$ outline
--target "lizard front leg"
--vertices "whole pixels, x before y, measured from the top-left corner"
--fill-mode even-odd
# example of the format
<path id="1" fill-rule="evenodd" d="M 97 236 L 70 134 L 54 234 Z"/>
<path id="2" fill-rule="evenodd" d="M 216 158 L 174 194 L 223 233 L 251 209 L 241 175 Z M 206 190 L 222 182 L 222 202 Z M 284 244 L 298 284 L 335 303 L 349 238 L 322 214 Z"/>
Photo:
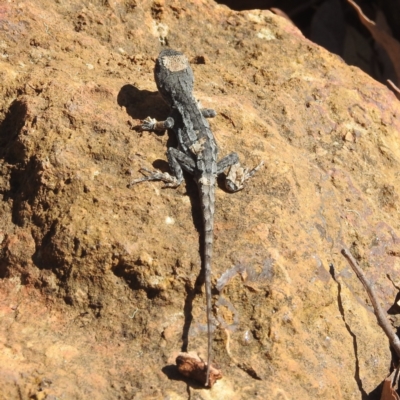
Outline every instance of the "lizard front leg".
<path id="1" fill-rule="evenodd" d="M 140 122 L 142 123 L 136 126 L 135 125 L 135 129 L 141 132 L 144 131 L 160 131 L 168 129 L 171 129 L 174 125 L 174 120 L 172 117 L 168 117 L 166 120 L 162 121 L 157 121 L 156 119 L 149 117 L 148 117 L 144 120 Z"/>
<path id="2" fill-rule="evenodd" d="M 239 160 L 237 153 L 232 153 L 220 160 L 217 165 L 217 175 L 221 174 L 225 169 L 229 168 L 229 170 L 225 180 L 225 185 L 226 189 L 230 192 L 235 192 L 243 189 L 245 182 L 251 178 L 261 167 L 264 163 L 262 160 L 259 165 L 254 168 L 250 170 L 241 166 Z"/>
<path id="3" fill-rule="evenodd" d="M 198 107 L 200 111 L 203 116 L 203 117 L 208 118 L 214 118 L 217 114 L 215 110 L 210 108 L 203 108 L 200 101 L 196 99 L 196 102 Z"/>
<path id="4" fill-rule="evenodd" d="M 131 182 L 129 186 L 145 181 L 156 181 L 160 180 L 166 183 L 165 187 L 170 187 L 175 188 L 179 186 L 183 180 L 183 169 L 192 174 L 194 173 L 195 165 L 195 161 L 191 157 L 175 148 L 169 148 L 167 152 L 168 162 L 170 167 L 173 172 L 173 176 L 167 172 L 163 173 L 159 171 L 152 171 L 146 168 L 141 168 L 139 171 L 145 175 L 143 178 L 136 179 Z"/>
<path id="5" fill-rule="evenodd" d="M 168 152 L 168 160 L 172 170 L 175 172 L 175 176 L 171 176 L 168 172 L 163 173 L 159 171 L 152 171 L 146 168 L 142 167 L 139 171 L 146 176 L 133 180 L 129 185 L 129 187 L 141 182 L 148 181 L 155 181 L 159 180 L 165 182 L 167 187 L 178 187 L 182 180 L 180 177 L 182 174 L 176 166 L 176 162 L 173 156 L 169 156 L 170 148 Z M 135 127 L 139 132 L 148 131 L 159 131 L 172 128 L 174 125 L 174 120 L 172 117 L 168 117 L 165 121 L 158 121 L 155 119 L 148 116 L 145 120 L 141 121 L 141 124 Z"/>
<path id="6" fill-rule="evenodd" d="M 203 116 L 203 117 L 208 118 L 214 118 L 217 114 L 215 110 L 213 109 L 205 108 L 201 108 L 200 110 Z"/>

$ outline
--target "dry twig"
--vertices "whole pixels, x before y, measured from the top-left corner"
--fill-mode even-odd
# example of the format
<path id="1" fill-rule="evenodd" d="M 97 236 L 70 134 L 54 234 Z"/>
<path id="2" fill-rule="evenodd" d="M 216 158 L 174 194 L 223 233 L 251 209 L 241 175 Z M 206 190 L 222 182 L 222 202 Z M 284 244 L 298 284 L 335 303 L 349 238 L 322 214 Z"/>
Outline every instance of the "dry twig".
<path id="1" fill-rule="evenodd" d="M 347 248 L 343 248 L 341 252 L 346 258 L 367 292 L 373 306 L 375 314 L 379 324 L 382 328 L 389 339 L 391 345 L 395 351 L 398 357 L 400 358 L 400 340 L 389 321 L 385 312 L 380 305 L 372 285 L 368 280 L 360 267 L 355 259 Z"/>

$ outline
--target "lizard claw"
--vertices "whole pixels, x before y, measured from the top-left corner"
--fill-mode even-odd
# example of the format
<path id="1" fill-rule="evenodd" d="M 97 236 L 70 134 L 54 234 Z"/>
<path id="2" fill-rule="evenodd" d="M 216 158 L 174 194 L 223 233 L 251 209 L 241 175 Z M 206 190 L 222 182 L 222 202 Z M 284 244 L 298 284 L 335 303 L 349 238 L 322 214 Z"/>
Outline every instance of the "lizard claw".
<path id="1" fill-rule="evenodd" d="M 136 126 L 135 125 L 135 129 L 140 132 L 145 131 L 151 131 L 155 129 L 157 122 L 157 120 L 150 117 L 148 117 L 144 120 L 140 122 L 142 123 Z"/>
<path id="2" fill-rule="evenodd" d="M 132 181 L 129 185 L 129 187 L 130 187 L 138 183 L 146 181 L 162 181 L 166 183 L 167 184 L 163 187 L 169 187 L 173 188 L 177 187 L 181 183 L 178 179 L 166 172 L 164 173 L 157 171 L 152 171 L 144 167 L 140 169 L 140 171 L 144 176 L 143 178 L 139 178 Z"/>
<path id="3" fill-rule="evenodd" d="M 244 183 L 249 179 L 261 168 L 265 161 L 261 161 L 257 166 L 250 170 L 246 168 L 243 168 L 238 162 L 230 167 L 229 172 L 227 176 L 225 181 L 225 185 L 226 189 L 230 192 L 235 192 L 243 189 Z"/>

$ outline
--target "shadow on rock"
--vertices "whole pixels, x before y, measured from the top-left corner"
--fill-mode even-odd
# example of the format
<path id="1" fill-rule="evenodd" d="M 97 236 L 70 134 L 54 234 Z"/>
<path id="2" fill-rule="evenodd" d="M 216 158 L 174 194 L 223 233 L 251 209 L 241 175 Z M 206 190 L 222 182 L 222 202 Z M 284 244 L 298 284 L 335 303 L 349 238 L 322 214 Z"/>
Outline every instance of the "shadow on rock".
<path id="1" fill-rule="evenodd" d="M 4 196 L 4 200 L 12 200 L 12 222 L 19 226 L 24 226 L 24 205 L 26 201 L 32 201 L 39 189 L 38 180 L 38 174 L 40 170 L 40 164 L 35 157 L 28 157 L 23 132 L 29 118 L 28 104 L 26 98 L 21 98 L 12 103 L 7 113 L 5 118 L 0 125 L 0 160 L 3 159 L 9 166 L 6 165 L 3 171 L 3 177 L 8 179 L 8 184 L 4 188 L 0 190 Z M 35 124 L 34 118 L 31 124 Z"/>
<path id="2" fill-rule="evenodd" d="M 153 92 L 146 90 L 141 90 L 131 84 L 127 84 L 122 87 L 119 92 L 117 98 L 118 106 L 125 107 L 128 115 L 134 119 L 142 120 L 149 116 L 158 120 L 164 120 L 167 116 L 169 112 L 168 106 L 162 99 L 158 92 L 159 91 Z"/>

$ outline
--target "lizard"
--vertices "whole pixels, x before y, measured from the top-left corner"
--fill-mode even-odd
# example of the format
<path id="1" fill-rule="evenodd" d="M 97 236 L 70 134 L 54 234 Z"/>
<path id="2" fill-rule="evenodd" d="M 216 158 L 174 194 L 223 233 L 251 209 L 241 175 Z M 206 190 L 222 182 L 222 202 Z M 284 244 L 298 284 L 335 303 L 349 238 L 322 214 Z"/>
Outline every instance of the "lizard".
<path id="1" fill-rule="evenodd" d="M 205 382 L 205 387 L 209 386 L 209 382 L 212 347 L 212 325 L 211 262 L 213 247 L 213 234 L 215 203 L 215 188 L 218 176 L 229 168 L 229 172 L 226 176 L 225 185 L 228 192 L 235 192 L 243 189 L 243 184 L 262 166 L 263 162 L 251 170 L 241 167 L 237 153 L 231 153 L 218 161 L 218 148 L 209 124 L 206 118 L 216 117 L 216 112 L 212 109 L 201 108 L 193 94 L 194 74 L 187 58 L 183 53 L 170 49 L 163 49 L 156 60 L 154 71 L 155 83 L 164 101 L 170 106 L 171 112 L 164 122 L 148 117 L 136 128 L 141 131 L 172 130 L 178 139 L 178 148 L 168 147 L 167 156 L 172 175 L 167 172 L 152 171 L 144 167 L 139 170 L 145 176 L 132 181 L 129 186 L 145 181 L 163 181 L 166 187 L 176 188 L 183 182 L 183 171 L 190 173 L 197 183 L 202 208 L 204 243 L 204 251 L 202 259 L 205 273 L 206 310 L 207 316 L 207 368 Z"/>

